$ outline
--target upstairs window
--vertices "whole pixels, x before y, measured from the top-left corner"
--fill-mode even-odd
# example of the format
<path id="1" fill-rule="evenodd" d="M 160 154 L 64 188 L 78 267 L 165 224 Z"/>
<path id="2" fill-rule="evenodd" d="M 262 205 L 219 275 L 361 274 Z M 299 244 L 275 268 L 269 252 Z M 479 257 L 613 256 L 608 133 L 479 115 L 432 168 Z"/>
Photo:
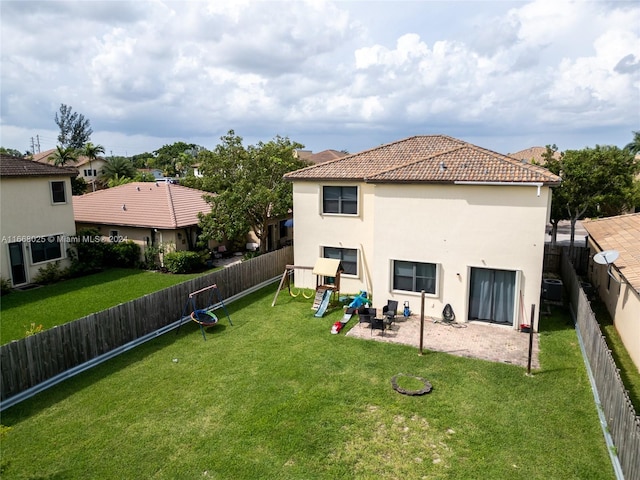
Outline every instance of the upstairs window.
<path id="1" fill-rule="evenodd" d="M 52 197 L 52 202 L 55 204 L 66 203 L 65 181 L 51 181 L 50 185 Z"/>
<path id="2" fill-rule="evenodd" d="M 323 214 L 335 214 L 358 215 L 358 190 L 356 186 L 323 186 Z"/>

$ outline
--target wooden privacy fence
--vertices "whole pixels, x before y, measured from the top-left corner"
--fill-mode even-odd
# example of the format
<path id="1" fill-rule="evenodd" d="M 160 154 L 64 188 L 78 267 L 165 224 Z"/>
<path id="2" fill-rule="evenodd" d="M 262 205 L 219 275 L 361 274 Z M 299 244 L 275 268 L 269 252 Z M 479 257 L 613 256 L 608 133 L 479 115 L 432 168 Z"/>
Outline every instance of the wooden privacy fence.
<path id="1" fill-rule="evenodd" d="M 287 264 L 293 263 L 293 247 L 286 247 L 193 279 L 53 328 L 0 347 L 0 400 L 5 400 L 62 373 L 173 323 L 181 318 L 189 293 L 216 283 L 224 300 L 282 274 Z"/>
<path id="2" fill-rule="evenodd" d="M 640 419 L 637 415 L 622 381 L 617 367 L 584 291 L 582 290 L 580 281 L 569 258 L 563 255 L 562 264 L 562 274 L 563 282 L 569 296 L 571 305 L 575 313 L 577 326 L 582 339 L 586 355 L 590 366 L 602 409 L 612 441 L 616 448 L 621 470 L 626 480 L 640 480 Z"/>

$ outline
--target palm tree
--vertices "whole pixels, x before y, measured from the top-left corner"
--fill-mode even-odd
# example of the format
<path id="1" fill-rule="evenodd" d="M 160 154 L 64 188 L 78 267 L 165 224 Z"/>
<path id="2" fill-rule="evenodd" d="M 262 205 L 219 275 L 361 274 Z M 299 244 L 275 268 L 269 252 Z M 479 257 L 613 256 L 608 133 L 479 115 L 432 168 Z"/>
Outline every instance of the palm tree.
<path id="1" fill-rule="evenodd" d="M 75 149 L 71 147 L 65 147 L 57 146 L 55 152 L 47 158 L 48 161 L 53 162 L 54 165 L 59 166 L 63 166 L 76 160 L 77 158 L 77 153 Z"/>
<path id="2" fill-rule="evenodd" d="M 123 179 L 133 179 L 136 174 L 136 170 L 132 163 L 128 159 L 121 157 L 115 157 L 107 160 L 101 175 L 101 180 L 106 184 L 108 184 L 110 180 L 114 179 L 118 182 L 122 182 Z"/>
<path id="3" fill-rule="evenodd" d="M 640 131 L 636 131 L 632 132 L 634 136 L 633 141 L 628 144 L 624 147 L 624 149 L 635 155 L 640 154 Z"/>
<path id="4" fill-rule="evenodd" d="M 92 177 L 93 176 L 92 161 L 97 159 L 99 154 L 104 154 L 106 149 L 101 145 L 95 145 L 90 142 L 87 142 L 84 147 L 83 150 L 84 155 L 89 158 L 89 163 Z M 95 177 L 92 182 L 93 190 L 95 192 Z"/>

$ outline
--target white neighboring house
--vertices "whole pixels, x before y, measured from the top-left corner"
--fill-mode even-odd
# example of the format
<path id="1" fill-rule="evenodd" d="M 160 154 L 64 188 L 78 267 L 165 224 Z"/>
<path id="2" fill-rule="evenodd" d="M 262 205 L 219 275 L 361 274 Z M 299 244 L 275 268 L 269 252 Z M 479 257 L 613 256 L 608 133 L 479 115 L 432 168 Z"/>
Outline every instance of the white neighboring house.
<path id="1" fill-rule="evenodd" d="M 400 313 L 406 301 L 414 313 L 420 313 L 421 290 L 426 292 L 425 315 L 441 319 L 444 306 L 450 304 L 458 321 L 477 320 L 515 327 L 530 322 L 532 304 L 534 308 L 534 329 L 538 323 L 546 225 L 549 219 L 552 187 L 560 183 L 560 178 L 543 168 L 443 135 L 412 137 L 289 173 L 284 178 L 293 182 L 295 266 L 313 266 L 319 257 L 338 258 L 342 261 L 341 289 L 343 293 L 370 292 L 375 307 L 380 308 L 390 300 L 398 300 Z M 295 279 L 305 288 L 315 288 L 316 279 L 301 272 Z"/>
<path id="2" fill-rule="evenodd" d="M 68 166 L 77 168 L 79 178 L 83 178 L 89 187 L 89 191 L 93 190 L 93 185 L 98 179 L 102 175 L 104 167 L 107 162 L 103 157 L 99 157 L 94 160 L 90 160 L 87 156 L 80 155 L 75 161 L 68 164 Z M 51 149 L 49 150 L 35 154 L 32 157 L 34 161 L 51 165 L 52 163 L 49 159 L 56 151 L 56 149 Z"/>
<path id="3" fill-rule="evenodd" d="M 589 278 L 604 302 L 625 347 L 637 368 L 640 370 L 640 213 L 635 213 L 606 218 L 581 221 L 588 234 L 588 245 L 592 254 L 597 254 L 603 251 L 614 250 L 619 254 L 610 267 L 594 262 L 592 257 L 589 267 Z"/>
<path id="4" fill-rule="evenodd" d="M 37 275 L 39 269 L 52 262 L 59 261 L 62 269 L 70 264 L 66 253 L 69 239 L 76 233 L 73 212 L 71 184 L 71 178 L 77 175 L 76 168 L 58 167 L 29 160 L 1 155 L 0 160 L 0 204 L 1 214 L 0 231 L 2 240 L 1 249 L 1 278 L 10 280 L 13 287 L 30 283 Z"/>

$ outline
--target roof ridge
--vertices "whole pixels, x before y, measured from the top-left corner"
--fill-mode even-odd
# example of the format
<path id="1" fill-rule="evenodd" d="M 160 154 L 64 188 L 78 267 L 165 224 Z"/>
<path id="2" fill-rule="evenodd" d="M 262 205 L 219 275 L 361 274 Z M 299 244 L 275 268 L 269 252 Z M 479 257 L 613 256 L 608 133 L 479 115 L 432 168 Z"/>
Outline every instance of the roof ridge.
<path id="1" fill-rule="evenodd" d="M 380 171 L 368 178 L 366 176 L 364 179 L 365 182 L 370 179 L 373 179 L 377 176 L 397 170 L 406 168 L 413 165 L 432 159 L 441 155 L 448 154 L 461 149 L 467 146 L 463 144 L 439 152 L 432 153 L 432 154 L 400 165 L 396 165 L 389 168 L 385 170 Z"/>
<path id="2" fill-rule="evenodd" d="M 328 160 L 328 161 L 308 166 L 301 169 L 295 170 L 295 173 L 302 172 L 315 169 L 321 166 L 325 167 L 325 166 L 339 162 L 347 161 L 355 157 L 370 153 L 371 152 L 397 144 L 403 143 L 413 139 L 427 137 L 442 137 L 452 141 L 466 143 L 465 142 L 443 134 L 434 134 L 430 135 L 414 135 L 388 143 L 384 143 L 371 148 L 367 149 L 338 158 Z M 289 176 L 285 173 L 285 177 Z"/>
<path id="3" fill-rule="evenodd" d="M 168 200 L 169 212 L 173 228 L 177 228 L 178 227 L 177 223 L 177 219 L 175 211 L 175 207 L 173 202 L 173 198 L 171 190 L 172 184 L 170 183 L 166 183 L 166 187 Z"/>
<path id="4" fill-rule="evenodd" d="M 477 151 L 481 151 L 493 155 L 496 161 L 504 162 L 520 168 L 523 170 L 528 171 L 534 170 L 538 173 L 542 174 L 546 174 L 548 176 L 557 176 L 551 172 L 547 169 L 543 167 L 525 162 L 519 159 L 482 147 L 472 144 L 468 143 L 467 145 L 473 149 Z"/>

